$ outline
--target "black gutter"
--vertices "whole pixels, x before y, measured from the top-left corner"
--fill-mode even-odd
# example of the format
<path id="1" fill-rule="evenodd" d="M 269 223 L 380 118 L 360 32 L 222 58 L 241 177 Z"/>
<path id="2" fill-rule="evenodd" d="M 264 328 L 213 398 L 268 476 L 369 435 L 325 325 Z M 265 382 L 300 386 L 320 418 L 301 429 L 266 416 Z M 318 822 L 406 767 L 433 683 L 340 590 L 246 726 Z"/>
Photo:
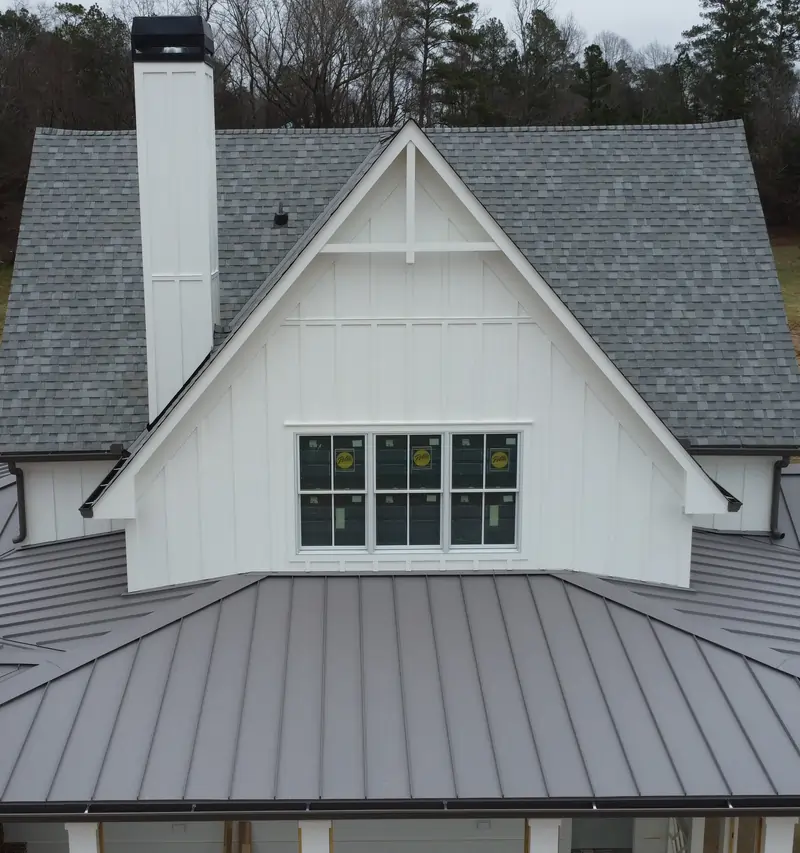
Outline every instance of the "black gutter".
<path id="1" fill-rule="evenodd" d="M 8 461 L 8 471 L 16 477 L 17 503 L 18 525 L 18 532 L 16 536 L 12 537 L 12 544 L 21 544 L 27 537 L 27 522 L 25 498 L 24 475 L 22 469 L 18 467 L 15 461 Z"/>
<path id="2" fill-rule="evenodd" d="M 712 479 L 712 481 L 716 487 L 727 500 L 727 512 L 734 513 L 738 512 L 742 506 L 742 502 L 733 495 L 716 481 Z"/>
<path id="3" fill-rule="evenodd" d="M 110 450 L 105 452 L 99 451 L 85 451 L 65 452 L 57 451 L 35 452 L 7 453 L 0 455 L 0 461 L 8 462 L 9 466 L 12 462 L 21 463 L 46 462 L 66 462 L 108 460 L 119 458 L 119 451 Z"/>
<path id="4" fill-rule="evenodd" d="M 800 455 L 800 446 L 768 446 L 762 445 L 744 446 L 738 445 L 734 446 L 716 445 L 694 445 L 681 441 L 682 446 L 693 456 L 704 455 L 749 456 L 783 456 Z"/>
<path id="5" fill-rule="evenodd" d="M 775 816 L 800 814 L 800 796 L 702 797 L 641 797 L 593 799 L 365 801 L 263 801 L 187 802 L 183 801 L 104 803 L 0 803 L 0 821 L 102 822 L 121 821 L 206 821 L 215 820 L 394 819 L 407 818 L 566 817 L 579 815 L 606 816 L 729 816 L 746 815 Z"/>
<path id="6" fill-rule="evenodd" d="M 127 461 L 129 454 L 125 450 L 103 480 L 97 486 L 83 504 L 79 508 L 80 515 L 84 518 L 93 518 L 93 509 L 94 505 L 101 496 L 109 484 L 117 475 L 119 471 Z"/>
<path id="7" fill-rule="evenodd" d="M 781 533 L 778 529 L 779 508 L 781 493 L 781 484 L 782 472 L 790 463 L 790 458 L 787 456 L 775 462 L 773 469 L 772 491 L 770 513 L 770 539 L 773 541 L 779 541 L 785 538 L 785 533 Z"/>

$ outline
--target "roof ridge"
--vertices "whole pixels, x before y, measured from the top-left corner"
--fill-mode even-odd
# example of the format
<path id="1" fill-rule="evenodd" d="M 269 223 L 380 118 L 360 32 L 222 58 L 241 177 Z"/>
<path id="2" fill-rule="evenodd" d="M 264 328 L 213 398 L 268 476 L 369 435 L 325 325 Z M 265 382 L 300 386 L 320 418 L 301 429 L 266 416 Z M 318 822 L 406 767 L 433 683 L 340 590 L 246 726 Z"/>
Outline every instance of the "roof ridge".
<path id="1" fill-rule="evenodd" d="M 741 119 L 710 122 L 648 124 L 564 125 L 457 126 L 436 125 L 424 128 L 424 132 L 462 134 L 466 133 L 487 134 L 511 132 L 518 133 L 618 132 L 634 132 L 709 130 L 744 126 Z M 393 133 L 399 129 L 398 125 L 381 126 L 244 128 L 216 128 L 216 135 L 335 135 Z M 135 136 L 135 129 L 96 130 L 44 127 L 36 127 L 36 135 L 59 136 Z"/>
<path id="2" fill-rule="evenodd" d="M 55 678 L 60 677 L 161 629 L 218 602 L 263 579 L 264 574 L 243 574 L 226 577 L 158 610 L 93 640 L 88 640 L 76 649 L 58 653 L 57 659 L 49 658 L 28 671 L 16 676 L 6 684 L 0 683 L 0 706 L 36 689 Z"/>
<path id="3" fill-rule="evenodd" d="M 676 608 L 625 588 L 604 578 L 579 572 L 563 571 L 551 573 L 557 578 L 654 620 L 708 642 L 790 676 L 800 679 L 800 662 L 793 661 L 789 655 L 782 655 L 768 646 L 756 646 L 753 641 L 744 639 L 728 630 L 700 624 Z"/>

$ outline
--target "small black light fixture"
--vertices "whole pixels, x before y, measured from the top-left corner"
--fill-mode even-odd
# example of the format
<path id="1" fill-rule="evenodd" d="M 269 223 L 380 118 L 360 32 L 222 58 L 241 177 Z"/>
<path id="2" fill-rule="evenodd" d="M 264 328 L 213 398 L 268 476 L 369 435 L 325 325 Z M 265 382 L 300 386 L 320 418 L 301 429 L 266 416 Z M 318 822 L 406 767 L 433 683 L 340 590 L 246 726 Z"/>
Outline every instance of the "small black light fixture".
<path id="1" fill-rule="evenodd" d="M 287 225 L 289 216 L 288 213 L 283 210 L 283 205 L 281 201 L 278 206 L 278 210 L 274 216 L 274 227 L 282 227 Z"/>

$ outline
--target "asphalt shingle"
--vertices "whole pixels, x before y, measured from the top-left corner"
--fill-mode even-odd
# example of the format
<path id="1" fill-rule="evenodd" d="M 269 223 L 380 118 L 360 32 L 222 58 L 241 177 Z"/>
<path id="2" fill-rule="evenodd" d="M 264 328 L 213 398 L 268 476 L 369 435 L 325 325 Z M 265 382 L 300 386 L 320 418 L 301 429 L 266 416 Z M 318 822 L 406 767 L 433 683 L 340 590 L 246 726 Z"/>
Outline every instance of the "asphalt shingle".
<path id="1" fill-rule="evenodd" d="M 647 401 L 679 438 L 697 445 L 799 445 L 800 384 L 780 293 L 743 131 L 739 122 L 692 126 L 435 130 L 429 136 L 472 190 Z M 35 141 L 0 365 L 0 452 L 106 450 L 114 442 L 130 443 L 147 423 L 147 397 L 135 134 L 128 132 L 83 133 L 39 130 Z M 221 131 L 217 138 L 222 318 L 227 326 L 364 161 L 387 130 Z M 288 228 L 274 230 L 271 219 L 280 201 L 291 214 Z"/>

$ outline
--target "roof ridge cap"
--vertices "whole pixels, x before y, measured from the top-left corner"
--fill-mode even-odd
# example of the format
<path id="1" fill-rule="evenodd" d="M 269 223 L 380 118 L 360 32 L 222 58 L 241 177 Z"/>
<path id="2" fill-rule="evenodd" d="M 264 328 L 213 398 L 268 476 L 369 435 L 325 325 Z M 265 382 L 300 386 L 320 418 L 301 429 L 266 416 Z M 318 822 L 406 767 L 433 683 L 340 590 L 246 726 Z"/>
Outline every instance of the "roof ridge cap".
<path id="1" fill-rule="evenodd" d="M 19 698 L 53 680 L 141 639 L 216 603 L 262 580 L 264 573 L 235 575 L 222 578 L 216 582 L 134 621 L 67 652 L 59 652 L 60 658 L 50 658 L 9 680 L 6 685 L 0 683 L 0 706 Z"/>
<path id="2" fill-rule="evenodd" d="M 425 128 L 425 132 L 462 133 L 523 132 L 577 132 L 598 131 L 605 132 L 614 131 L 619 132 L 704 130 L 735 127 L 743 127 L 743 121 L 738 119 L 724 121 L 650 124 L 563 125 L 526 125 L 504 126 L 456 126 L 438 125 Z"/>
<path id="3" fill-rule="evenodd" d="M 555 571 L 549 573 L 554 577 L 659 622 L 775 670 L 790 677 L 800 678 L 800 664 L 766 646 L 761 647 L 744 640 L 727 630 L 704 625 L 661 601 L 656 601 L 619 586 L 604 578 L 576 571 Z"/>

